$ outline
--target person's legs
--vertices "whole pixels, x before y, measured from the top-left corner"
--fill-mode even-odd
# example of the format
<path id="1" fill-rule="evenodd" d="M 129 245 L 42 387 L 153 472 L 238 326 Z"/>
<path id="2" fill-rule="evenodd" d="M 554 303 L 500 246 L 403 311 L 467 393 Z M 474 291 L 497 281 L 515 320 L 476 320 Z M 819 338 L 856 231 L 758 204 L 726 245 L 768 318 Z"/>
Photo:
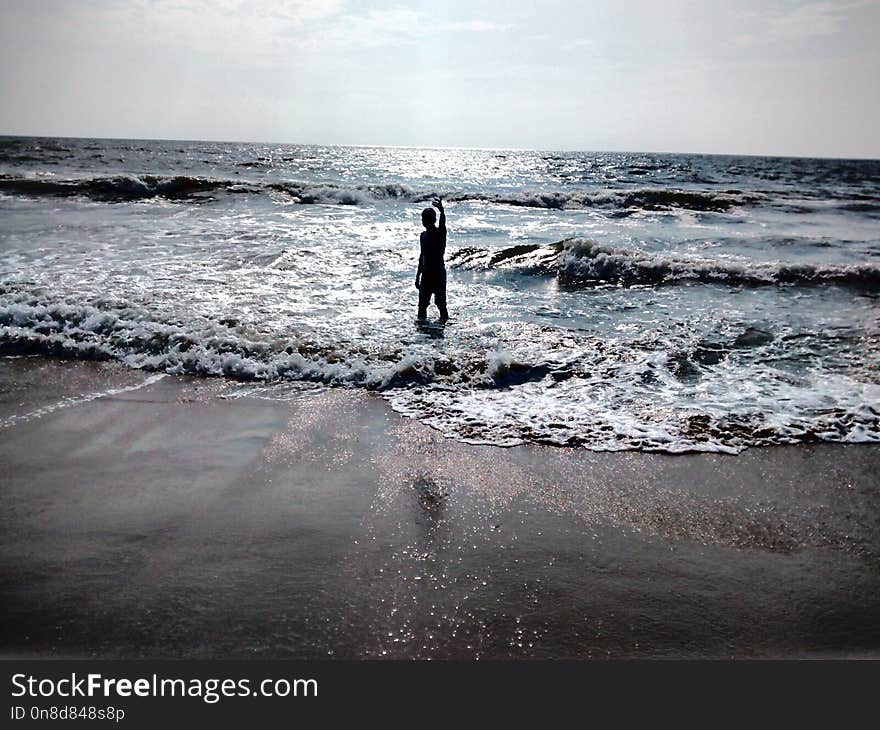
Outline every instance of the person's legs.
<path id="1" fill-rule="evenodd" d="M 444 276 L 442 279 L 438 281 L 435 287 L 434 297 L 435 303 L 439 310 L 441 319 L 445 320 L 449 318 L 447 309 L 446 298 L 446 281 Z"/>
<path id="2" fill-rule="evenodd" d="M 427 317 L 427 308 L 430 302 L 432 291 L 431 284 L 423 278 L 421 284 L 419 291 L 418 312 L 418 319 L 424 319 Z"/>

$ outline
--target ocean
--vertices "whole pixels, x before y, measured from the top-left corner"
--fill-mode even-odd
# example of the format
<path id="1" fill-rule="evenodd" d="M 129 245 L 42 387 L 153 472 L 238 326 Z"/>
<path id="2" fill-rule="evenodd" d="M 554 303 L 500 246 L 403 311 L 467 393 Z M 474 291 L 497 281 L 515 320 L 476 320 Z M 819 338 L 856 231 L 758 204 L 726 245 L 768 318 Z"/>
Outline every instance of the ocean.
<path id="1" fill-rule="evenodd" d="M 880 161 L 658 154 L 359 147 L 201 142 L 0 137 L 0 356 L 102 359 L 142 371 L 145 383 L 158 373 L 231 379 L 236 395 L 283 400 L 309 389 L 342 387 L 372 390 L 398 411 L 463 442 L 506 446 L 529 442 L 590 449 L 736 453 L 753 446 L 820 441 L 857 443 L 880 442 Z M 416 321 L 416 271 L 421 211 L 437 195 L 447 204 L 449 324 Z"/>

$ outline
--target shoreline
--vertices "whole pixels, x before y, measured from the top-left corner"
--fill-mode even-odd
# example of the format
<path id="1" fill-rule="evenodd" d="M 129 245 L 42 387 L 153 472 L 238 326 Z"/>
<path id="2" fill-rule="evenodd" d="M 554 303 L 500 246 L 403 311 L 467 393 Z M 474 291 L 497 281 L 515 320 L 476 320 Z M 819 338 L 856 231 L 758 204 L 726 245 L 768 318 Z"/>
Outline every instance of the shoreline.
<path id="1" fill-rule="evenodd" d="M 282 401 L 230 396 L 234 386 L 224 381 L 173 376 L 153 377 L 114 364 L 37 359 L 0 359 L 0 570 L 3 656 L 157 658 L 323 658 L 880 657 L 880 490 L 876 482 L 880 446 L 825 444 L 750 448 L 739 454 L 604 452 L 536 445 L 503 447 L 466 445 L 394 412 L 384 400 L 367 392 L 315 388 Z"/>

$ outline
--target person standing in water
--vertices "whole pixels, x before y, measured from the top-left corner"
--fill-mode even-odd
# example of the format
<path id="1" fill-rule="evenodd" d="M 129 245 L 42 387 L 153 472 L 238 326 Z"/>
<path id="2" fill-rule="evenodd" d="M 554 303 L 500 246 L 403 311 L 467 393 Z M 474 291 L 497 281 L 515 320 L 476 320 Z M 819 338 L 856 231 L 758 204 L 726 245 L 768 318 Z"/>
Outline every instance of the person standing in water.
<path id="1" fill-rule="evenodd" d="M 436 215 L 434 207 L 422 210 L 421 219 L 425 229 L 420 236 L 420 254 L 415 284 L 419 291 L 418 318 L 424 320 L 427 316 L 427 308 L 433 295 L 435 304 L 439 310 L 441 322 L 449 319 L 446 303 L 446 273 L 444 259 L 447 235 L 445 211 L 441 199 L 437 198 L 431 204 L 440 211 L 439 225 L 436 225 Z"/>

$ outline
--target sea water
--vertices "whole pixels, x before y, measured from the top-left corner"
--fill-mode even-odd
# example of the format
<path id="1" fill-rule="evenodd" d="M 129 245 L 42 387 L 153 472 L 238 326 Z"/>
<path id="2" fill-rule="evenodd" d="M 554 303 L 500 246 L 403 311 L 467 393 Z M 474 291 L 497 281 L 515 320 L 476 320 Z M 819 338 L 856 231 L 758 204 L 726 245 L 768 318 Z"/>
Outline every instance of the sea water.
<path id="1" fill-rule="evenodd" d="M 880 161 L 621 153 L 355 147 L 198 142 L 0 137 L 0 354 L 111 360 L 145 371 L 234 379 L 244 394 L 283 399 L 302 387 L 366 388 L 382 396 L 398 411 L 463 441 L 502 445 L 535 442 L 600 450 L 737 451 L 756 445 L 815 441 L 878 442 L 880 429 Z M 415 279 L 421 212 L 438 195 L 445 199 L 449 232 L 447 253 L 450 323 L 417 323 Z"/>

